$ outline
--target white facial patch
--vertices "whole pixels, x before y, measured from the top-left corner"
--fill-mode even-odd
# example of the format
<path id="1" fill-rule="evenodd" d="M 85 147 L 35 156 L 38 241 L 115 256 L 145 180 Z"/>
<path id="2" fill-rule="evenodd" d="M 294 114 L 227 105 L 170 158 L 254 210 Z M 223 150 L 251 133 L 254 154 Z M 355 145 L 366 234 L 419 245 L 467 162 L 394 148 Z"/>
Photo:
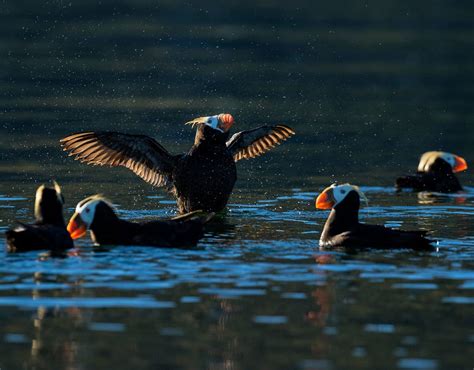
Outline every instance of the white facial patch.
<path id="1" fill-rule="evenodd" d="M 101 200 L 96 199 L 88 202 L 82 205 L 79 203 L 76 207 L 76 208 L 75 212 L 80 215 L 80 216 L 84 223 L 88 226 L 90 226 L 94 220 L 95 212 L 97 206 Z"/>
<path id="2" fill-rule="evenodd" d="M 441 158 L 447 162 L 453 169 L 455 165 L 455 158 L 453 154 L 449 153 L 443 153 L 441 156 Z"/>
<path id="3" fill-rule="evenodd" d="M 218 127 L 219 123 L 219 116 L 217 115 L 213 116 L 211 116 L 207 117 L 207 119 L 205 123 L 208 126 L 221 132 L 225 132 L 220 128 Z"/>
<path id="4" fill-rule="evenodd" d="M 342 184 L 340 185 L 331 185 L 332 189 L 334 198 L 337 204 L 344 200 L 348 193 L 352 191 L 356 191 L 358 193 L 361 200 L 367 203 L 367 199 L 364 193 L 356 186 L 355 186 L 348 184 Z"/>
<path id="5" fill-rule="evenodd" d="M 344 185 L 337 185 L 333 187 L 333 192 L 334 198 L 337 204 L 344 200 L 347 195 L 350 191 L 355 190 L 351 185 L 347 184 L 342 184 Z"/>

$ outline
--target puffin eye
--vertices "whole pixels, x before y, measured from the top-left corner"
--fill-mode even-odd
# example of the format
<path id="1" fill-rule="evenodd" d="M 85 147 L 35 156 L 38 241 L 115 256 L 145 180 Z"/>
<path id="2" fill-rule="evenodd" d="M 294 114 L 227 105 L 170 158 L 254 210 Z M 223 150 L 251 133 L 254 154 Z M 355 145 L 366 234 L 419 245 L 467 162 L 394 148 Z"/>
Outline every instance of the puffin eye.
<path id="1" fill-rule="evenodd" d="M 208 119 L 207 123 L 211 123 L 213 121 L 210 119 Z"/>
<path id="2" fill-rule="evenodd" d="M 342 189 L 341 188 L 341 193 L 344 194 L 346 193 L 346 190 Z"/>
<path id="3" fill-rule="evenodd" d="M 88 213 L 91 211 L 88 209 L 85 210 L 87 214 Z"/>

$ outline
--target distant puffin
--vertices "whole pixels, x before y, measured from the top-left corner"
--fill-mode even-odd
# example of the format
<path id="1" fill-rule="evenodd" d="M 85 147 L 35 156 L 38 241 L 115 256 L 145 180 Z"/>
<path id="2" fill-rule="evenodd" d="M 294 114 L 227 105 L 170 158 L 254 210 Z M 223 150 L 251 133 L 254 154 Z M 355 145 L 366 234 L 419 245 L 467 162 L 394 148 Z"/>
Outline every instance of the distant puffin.
<path id="1" fill-rule="evenodd" d="M 397 178 L 395 185 L 397 189 L 407 188 L 411 188 L 415 191 L 429 191 L 447 193 L 457 192 L 462 190 L 462 186 L 454 173 L 460 172 L 467 169 L 467 164 L 464 158 L 450 153 L 435 151 L 431 151 L 423 154 L 420 159 L 418 170 L 415 174 Z"/>
<path id="2" fill-rule="evenodd" d="M 157 187 L 164 186 L 176 197 L 179 213 L 185 213 L 197 210 L 216 212 L 225 208 L 237 178 L 236 162 L 244 158 L 254 158 L 268 151 L 295 133 L 291 128 L 284 125 L 264 126 L 251 130 L 238 132 L 229 139 L 229 131 L 235 120 L 229 113 L 197 118 L 187 123 L 197 127 L 194 144 L 188 152 L 180 155 L 172 155 L 155 140 L 147 136 L 102 131 L 79 133 L 68 136 L 60 141 L 65 151 L 82 162 L 95 165 L 123 166 L 131 170 L 147 182 Z"/>
<path id="3" fill-rule="evenodd" d="M 34 213 L 35 217 L 35 223 L 30 225 L 22 223 L 6 232 L 7 246 L 8 251 L 15 252 L 46 249 L 58 252 L 74 247 L 72 239 L 67 231 L 63 216 L 63 207 L 64 199 L 58 184 L 54 181 L 54 189 L 41 185 L 36 192 Z"/>
<path id="4" fill-rule="evenodd" d="M 120 219 L 116 214 L 111 203 L 100 195 L 95 195 L 85 199 L 78 203 L 74 214 L 69 221 L 67 229 L 73 239 L 77 239 L 85 235 L 88 229 L 91 231 L 91 238 L 96 245 L 141 245 L 165 247 L 194 247 L 203 235 L 203 226 L 212 218 L 213 213 L 203 215 L 203 211 L 197 211 L 167 220 L 132 222 Z"/>
<path id="5" fill-rule="evenodd" d="M 333 184 L 322 192 L 316 199 L 316 209 L 332 209 L 326 222 L 319 243 L 321 247 L 335 247 L 339 246 L 346 247 L 369 248 L 385 249 L 390 248 L 409 248 L 419 250 L 429 250 L 433 248 L 429 239 L 425 238 L 427 231 L 405 231 L 388 228 L 380 225 L 373 225 L 363 224 L 359 222 L 358 216 L 361 199 L 366 201 L 366 197 L 358 187 L 348 184 L 343 184 L 339 185 Z"/>

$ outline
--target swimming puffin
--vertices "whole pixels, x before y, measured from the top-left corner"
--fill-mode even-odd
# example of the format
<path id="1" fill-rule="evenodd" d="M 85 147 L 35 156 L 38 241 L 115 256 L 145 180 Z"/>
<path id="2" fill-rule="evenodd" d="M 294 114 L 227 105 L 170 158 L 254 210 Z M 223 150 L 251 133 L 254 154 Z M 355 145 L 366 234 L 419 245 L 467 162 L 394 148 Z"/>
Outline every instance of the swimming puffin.
<path id="1" fill-rule="evenodd" d="M 387 249 L 390 248 L 409 248 L 419 250 L 430 250 L 434 248 L 431 245 L 432 241 L 426 238 L 427 231 L 405 231 L 388 228 L 380 225 L 370 225 L 360 223 L 358 219 L 360 200 L 366 201 L 367 199 L 357 186 L 346 184 L 337 185 L 333 184 L 322 192 L 316 199 L 316 209 L 332 209 L 326 222 L 319 243 L 321 247 L 335 247 L 339 246 L 346 247 Z"/>
<path id="2" fill-rule="evenodd" d="M 63 149 L 76 159 L 89 164 L 98 165 L 121 166 L 128 168 L 147 182 L 158 187 L 164 186 L 176 198 L 179 212 L 186 213 L 197 210 L 217 212 L 225 208 L 237 178 L 236 162 L 242 159 L 254 158 L 268 151 L 296 133 L 286 125 L 263 126 L 250 130 L 238 132 L 229 139 L 229 131 L 235 121 L 230 114 L 219 114 L 212 116 L 200 117 L 186 123 L 197 127 L 194 144 L 188 152 L 180 155 L 172 155 L 165 148 L 152 138 L 147 136 L 104 131 L 79 133 L 68 136 L 60 141 Z"/>
<path id="3" fill-rule="evenodd" d="M 67 229 L 73 239 L 77 239 L 85 235 L 88 229 L 91 231 L 91 238 L 96 245 L 140 245 L 166 247 L 180 247 L 184 248 L 195 246 L 203 234 L 203 226 L 212 218 L 213 213 L 203 215 L 203 211 L 196 211 L 167 220 L 133 222 L 120 219 L 116 214 L 111 203 L 100 195 L 94 195 L 83 200 L 77 204 L 75 212 L 68 224 Z"/>
<path id="4" fill-rule="evenodd" d="M 411 188 L 415 191 L 429 191 L 447 193 L 457 192 L 462 190 L 462 186 L 454 173 L 460 172 L 467 169 L 467 164 L 465 159 L 454 154 L 438 151 L 431 151 L 423 154 L 420 159 L 417 172 L 413 175 L 409 175 L 397 178 L 395 185 L 397 189 L 407 188 Z"/>
<path id="5" fill-rule="evenodd" d="M 45 185 L 41 185 L 36 192 L 34 212 L 35 218 L 35 223 L 30 225 L 21 223 L 17 226 L 12 228 L 6 232 L 7 246 L 7 251 L 14 252 L 46 249 L 58 252 L 74 247 L 72 239 L 67 231 L 63 215 L 63 210 L 64 198 L 61 192 L 60 186 L 54 181 L 54 188 L 46 187 Z"/>

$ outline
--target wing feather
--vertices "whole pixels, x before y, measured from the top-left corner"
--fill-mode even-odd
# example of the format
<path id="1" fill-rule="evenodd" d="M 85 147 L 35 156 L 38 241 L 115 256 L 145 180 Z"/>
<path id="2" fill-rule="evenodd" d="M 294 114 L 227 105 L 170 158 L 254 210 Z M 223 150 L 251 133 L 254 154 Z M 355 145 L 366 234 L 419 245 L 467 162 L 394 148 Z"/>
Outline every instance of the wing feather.
<path id="1" fill-rule="evenodd" d="M 86 132 L 74 134 L 65 138 L 60 141 L 62 146 L 65 151 L 69 152 L 69 156 L 74 156 L 76 160 L 93 165 L 107 165 L 113 167 L 120 166 L 128 168 L 147 182 L 155 186 L 167 186 L 171 185 L 171 173 L 174 166 L 176 158 L 168 153 L 165 148 L 152 138 L 144 135 L 135 135 L 104 131 L 100 132 Z"/>
<path id="2" fill-rule="evenodd" d="M 232 153 L 236 162 L 242 159 L 254 158 L 267 152 L 287 139 L 295 134 L 295 131 L 289 127 L 284 125 L 277 125 L 275 126 L 262 126 L 256 129 L 238 132 L 231 137 L 227 143 L 227 146 Z"/>

